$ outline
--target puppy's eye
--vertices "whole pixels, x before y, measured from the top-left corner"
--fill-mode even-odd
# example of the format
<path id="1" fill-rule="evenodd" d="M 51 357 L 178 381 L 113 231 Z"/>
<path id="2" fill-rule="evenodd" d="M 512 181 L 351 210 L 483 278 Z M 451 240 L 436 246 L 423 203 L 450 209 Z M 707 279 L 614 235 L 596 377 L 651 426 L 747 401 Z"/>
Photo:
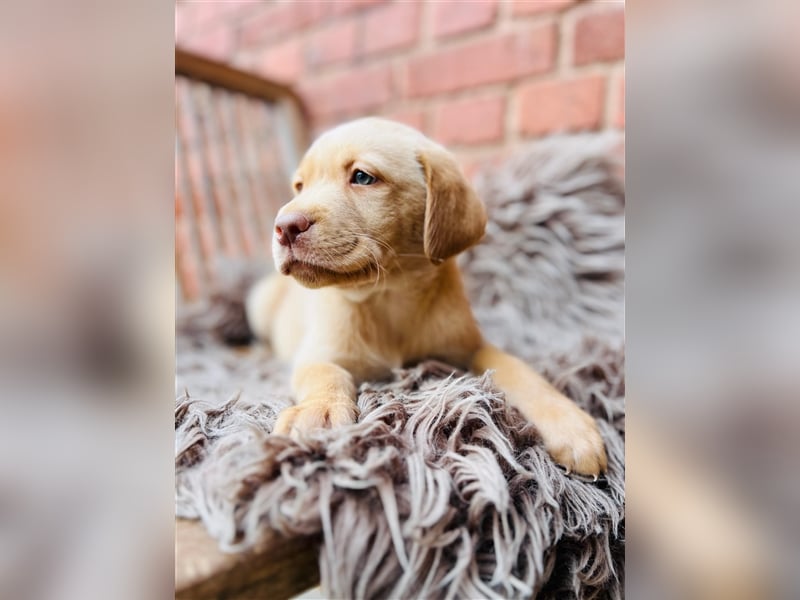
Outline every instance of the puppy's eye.
<path id="1" fill-rule="evenodd" d="M 377 180 L 375 177 L 361 170 L 355 170 L 351 178 L 350 183 L 358 185 L 370 185 L 376 182 Z"/>
<path id="2" fill-rule="evenodd" d="M 302 191 L 303 187 L 303 183 L 298 181 L 299 182 L 295 182 L 293 187 L 294 187 L 295 192 L 298 193 Z"/>

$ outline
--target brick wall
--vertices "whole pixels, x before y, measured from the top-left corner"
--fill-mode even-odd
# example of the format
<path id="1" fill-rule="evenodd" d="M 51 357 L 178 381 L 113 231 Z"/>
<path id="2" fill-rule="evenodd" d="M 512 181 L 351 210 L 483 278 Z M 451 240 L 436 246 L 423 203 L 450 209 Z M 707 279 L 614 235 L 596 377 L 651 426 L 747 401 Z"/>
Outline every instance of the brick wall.
<path id="1" fill-rule="evenodd" d="M 314 133 L 348 118 L 370 114 L 387 116 L 415 126 L 455 151 L 468 173 L 485 162 L 501 158 L 522 142 L 555 132 L 624 128 L 624 2 L 613 0 L 582 2 L 571 0 L 493 0 L 420 2 L 397 0 L 355 0 L 286 2 L 178 1 L 176 12 L 176 37 L 178 45 L 294 85 L 308 105 Z"/>

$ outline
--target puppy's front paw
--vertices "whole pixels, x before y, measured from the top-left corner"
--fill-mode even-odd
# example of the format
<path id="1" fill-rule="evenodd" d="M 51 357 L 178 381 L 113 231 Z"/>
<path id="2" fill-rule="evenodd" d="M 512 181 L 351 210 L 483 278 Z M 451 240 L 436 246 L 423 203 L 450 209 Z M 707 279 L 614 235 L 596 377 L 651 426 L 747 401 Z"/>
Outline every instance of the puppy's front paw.
<path id="1" fill-rule="evenodd" d="M 273 430 L 274 434 L 294 436 L 317 429 L 332 428 L 354 423 L 358 416 L 358 409 L 355 403 L 350 401 L 307 400 L 298 405 L 286 408 L 280 413 Z"/>
<path id="2" fill-rule="evenodd" d="M 553 412 L 547 417 L 536 422 L 537 428 L 542 436 L 546 450 L 556 463 L 563 466 L 569 472 L 596 477 L 607 470 L 607 458 L 604 444 L 596 423 L 592 417 L 576 406 L 572 405 Z"/>

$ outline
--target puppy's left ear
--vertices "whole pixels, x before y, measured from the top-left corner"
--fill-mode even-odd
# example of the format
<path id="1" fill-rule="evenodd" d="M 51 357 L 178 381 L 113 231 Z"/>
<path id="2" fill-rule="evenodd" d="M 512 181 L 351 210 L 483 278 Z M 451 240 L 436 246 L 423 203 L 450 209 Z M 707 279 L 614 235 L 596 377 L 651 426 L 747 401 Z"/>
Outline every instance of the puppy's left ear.
<path id="1" fill-rule="evenodd" d="M 427 193 L 424 226 L 424 252 L 432 262 L 437 264 L 457 254 L 480 241 L 484 234 L 487 218 L 484 206 L 462 173 L 453 156 L 440 147 L 432 147 L 418 154 L 418 159 L 423 169 L 427 187 Z"/>

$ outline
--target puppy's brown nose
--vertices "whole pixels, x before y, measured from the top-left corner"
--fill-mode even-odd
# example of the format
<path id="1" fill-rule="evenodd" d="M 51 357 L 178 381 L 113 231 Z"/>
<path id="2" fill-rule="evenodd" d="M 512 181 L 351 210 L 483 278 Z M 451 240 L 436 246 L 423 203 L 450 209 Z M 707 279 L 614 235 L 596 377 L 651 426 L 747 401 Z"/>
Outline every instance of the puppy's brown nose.
<path id="1" fill-rule="evenodd" d="M 284 246 L 290 246 L 295 240 L 299 234 L 308 230 L 312 224 L 311 220 L 303 213 L 295 212 L 291 212 L 278 216 L 275 222 L 275 233 L 279 243 Z"/>

